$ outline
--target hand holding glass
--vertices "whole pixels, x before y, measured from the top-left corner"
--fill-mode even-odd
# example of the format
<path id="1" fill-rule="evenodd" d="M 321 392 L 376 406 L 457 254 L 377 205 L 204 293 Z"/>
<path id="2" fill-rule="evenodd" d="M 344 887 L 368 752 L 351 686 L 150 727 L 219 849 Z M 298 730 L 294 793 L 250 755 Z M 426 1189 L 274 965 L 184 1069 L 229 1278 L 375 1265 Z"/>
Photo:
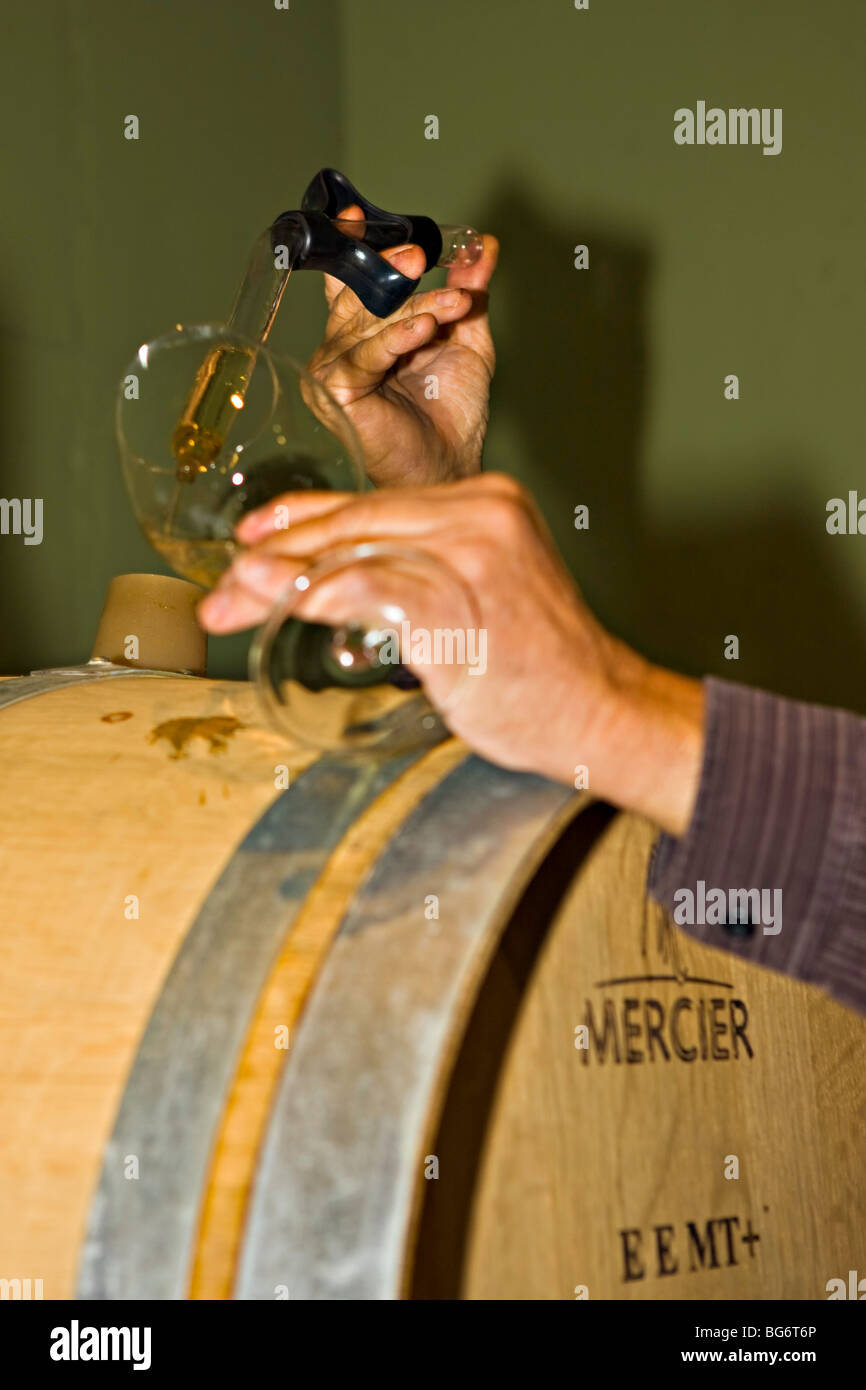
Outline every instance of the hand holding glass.
<path id="1" fill-rule="evenodd" d="M 259 343 L 219 324 L 179 327 L 141 348 L 123 376 L 117 399 L 117 430 L 124 473 L 136 516 L 148 540 L 179 575 L 210 588 L 239 549 L 233 531 L 242 515 L 285 493 L 313 490 L 360 491 L 368 486 L 359 439 L 347 416 L 323 385 L 290 358 L 276 356 Z M 308 568 L 274 607 L 250 648 L 250 672 L 274 726 L 305 744 L 342 753 L 378 749 L 389 754 L 439 741 L 448 730 L 396 656 L 409 622 L 398 595 L 433 586 L 453 627 L 477 628 L 474 600 L 450 567 L 419 550 L 373 540 L 311 559 Z M 338 628 L 302 621 L 296 616 L 324 584 L 363 566 L 389 582 L 359 586 L 366 596 Z M 443 715 L 459 696 L 468 668 L 451 665 L 445 697 L 436 700 Z"/>

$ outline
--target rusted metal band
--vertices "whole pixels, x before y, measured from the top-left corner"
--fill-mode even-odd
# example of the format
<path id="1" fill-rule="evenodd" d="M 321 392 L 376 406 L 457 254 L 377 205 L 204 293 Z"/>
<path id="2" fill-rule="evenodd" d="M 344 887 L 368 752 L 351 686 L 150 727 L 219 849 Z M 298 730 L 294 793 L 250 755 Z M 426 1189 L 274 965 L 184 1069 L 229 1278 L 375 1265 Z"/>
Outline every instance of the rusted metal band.
<path id="1" fill-rule="evenodd" d="M 464 1001 L 487 962 L 527 877 L 580 803 L 569 790 L 533 776 L 510 773 L 470 757 L 429 793 L 386 849 L 346 915 L 312 993 L 281 1080 L 252 1200 L 234 1297 L 251 1300 L 295 1299 L 386 1299 L 398 1297 L 414 1194 L 422 1171 L 422 1148 L 438 1079 Z M 438 921 L 424 914 L 434 895 L 438 900 Z"/>
<path id="2" fill-rule="evenodd" d="M 382 764 L 324 759 L 313 765 L 269 808 L 232 857 L 192 925 L 155 1006 L 128 1079 L 93 1203 L 79 1277 L 78 1297 L 90 1299 L 179 1299 L 185 1297 L 199 1209 L 212 1142 L 250 1019 L 274 959 L 304 899 L 346 829 L 415 759 L 411 755 Z M 138 1177 L 127 1178 L 127 1156 L 137 1157 Z"/>
<path id="3" fill-rule="evenodd" d="M 93 666 L 87 665 L 77 667 L 57 668 L 36 671 L 27 676 L 11 678 L 0 682 L 0 708 L 52 691 L 97 680 L 126 676 L 177 676 L 178 673 L 122 666 L 105 663 Z"/>

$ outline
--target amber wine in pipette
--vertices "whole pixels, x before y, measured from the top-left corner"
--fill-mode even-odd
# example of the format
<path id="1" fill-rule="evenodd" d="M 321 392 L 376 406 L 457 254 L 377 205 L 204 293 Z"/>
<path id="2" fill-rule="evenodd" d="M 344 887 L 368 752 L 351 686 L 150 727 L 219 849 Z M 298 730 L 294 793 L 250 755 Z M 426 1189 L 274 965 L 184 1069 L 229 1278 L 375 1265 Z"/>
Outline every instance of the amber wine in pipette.
<path id="1" fill-rule="evenodd" d="M 254 364 L 254 353 L 239 347 L 219 347 L 207 355 L 199 370 L 187 404 L 172 436 L 172 448 L 178 467 L 178 480 L 191 480 L 198 473 L 206 473 L 221 451 L 233 422 L 244 407 L 245 397 Z"/>
<path id="2" fill-rule="evenodd" d="M 255 363 L 255 351 L 238 345 L 218 347 L 208 354 L 200 368 L 183 413 L 174 431 L 172 445 L 180 481 L 194 480 L 197 474 L 207 472 L 221 451 L 234 422 L 243 408 Z M 227 323 L 227 330 L 251 342 L 265 344 L 290 275 L 290 268 L 275 259 L 268 230 L 256 241 Z"/>
<path id="3" fill-rule="evenodd" d="M 188 564 L 181 564 L 179 555 L 172 561 L 165 546 L 198 546 L 198 542 L 175 541 L 173 535 L 182 492 L 198 475 L 207 473 L 221 452 L 233 422 L 244 407 L 246 393 L 254 364 L 254 354 L 239 347 L 221 347 L 209 353 L 199 369 L 185 409 L 173 432 L 172 448 L 176 462 L 176 482 L 164 529 L 159 535 L 159 544 L 154 536 L 152 541 L 177 569 L 192 576 Z M 209 569 L 209 561 L 204 561 L 204 567 Z"/>

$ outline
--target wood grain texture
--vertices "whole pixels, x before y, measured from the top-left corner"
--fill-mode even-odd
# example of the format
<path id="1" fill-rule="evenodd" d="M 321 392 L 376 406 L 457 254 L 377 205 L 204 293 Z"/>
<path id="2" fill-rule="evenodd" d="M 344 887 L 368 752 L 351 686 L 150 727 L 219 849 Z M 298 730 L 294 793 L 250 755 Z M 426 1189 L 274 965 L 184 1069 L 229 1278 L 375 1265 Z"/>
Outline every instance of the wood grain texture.
<path id="1" fill-rule="evenodd" d="M 455 1008 L 424 1152 L 440 1158 L 440 1178 L 423 1186 L 420 1224 L 410 1233 L 406 1290 L 416 1297 L 571 1299 L 582 1285 L 591 1299 L 824 1298 L 826 1282 L 861 1266 L 866 1197 L 860 1144 L 866 1089 L 866 1024 L 817 992 L 692 943 L 646 901 L 644 886 L 652 829 L 637 819 L 591 804 L 550 827 L 554 843 L 531 881 L 503 893 L 501 911 L 510 920 L 500 947 Z M 0 759 L 5 781 L 0 828 L 0 1277 L 42 1279 L 46 1299 L 71 1296 L 91 1195 L 136 1047 L 179 947 L 205 898 L 241 840 L 276 797 L 275 767 L 298 773 L 316 758 L 262 729 L 252 691 L 239 683 L 127 677 L 64 689 L 11 706 L 0 714 Z M 342 916 L 413 808 L 466 754 L 456 741 L 436 748 L 368 808 L 331 854 L 271 971 L 238 1061 L 212 1158 L 190 1287 L 192 1298 L 229 1297 L 248 1199 L 277 1081 L 287 1054 L 274 1048 L 274 1027 L 295 1028 Z M 589 1048 L 575 1047 L 575 1029 L 590 1025 Z M 131 894 L 141 903 L 137 920 L 124 915 Z M 733 1155 L 740 1176 L 725 1178 Z"/>
<path id="2" fill-rule="evenodd" d="M 11 706 L 0 714 L 0 757 L 4 786 L 0 817 L 0 1053 L 4 1060 L 0 1098 L 0 1276 L 42 1278 L 45 1298 L 71 1297 L 88 1208 L 104 1148 L 139 1039 L 178 948 L 207 893 L 242 838 L 277 795 L 274 766 L 285 763 L 294 774 L 314 759 L 262 728 L 253 692 L 247 684 L 133 676 L 58 690 Z M 202 738 L 175 720 L 211 720 Z M 124 915 L 129 894 L 139 897 L 139 919 Z"/>
<path id="3" fill-rule="evenodd" d="M 452 739 L 432 750 L 361 814 L 340 843 L 308 896 L 271 971 L 261 995 L 226 1102 L 203 1203 L 189 1294 L 195 1300 L 231 1298 L 247 1205 L 257 1160 L 276 1086 L 289 1052 L 275 1046 L 276 1029 L 285 1028 L 292 1037 L 312 984 L 344 914 L 385 845 L 429 789 L 468 755 L 465 745 Z"/>
<path id="4" fill-rule="evenodd" d="M 827 1281 L 862 1266 L 866 1203 L 861 1137 L 866 1097 L 866 1022 L 815 990 L 691 942 L 642 892 L 653 829 L 635 817 L 617 816 L 589 850 L 521 985 L 484 1130 L 460 1259 L 460 1296 L 471 1299 L 573 1299 L 582 1285 L 591 1299 L 825 1299 Z M 611 1029 L 604 1061 L 591 1034 L 589 1050 L 575 1048 L 575 1028 L 586 1025 L 588 1000 L 598 1034 L 609 1000 L 621 1060 L 615 1061 Z M 488 993 L 502 998 L 515 985 L 506 952 L 488 981 Z M 438 1204 L 447 1208 L 451 1142 L 442 1157 Z M 685 1058 L 676 1054 L 669 1029 L 678 998 L 677 1034 Z M 472 1064 L 471 1048 L 458 1064 L 454 1089 L 468 1092 L 459 1067 Z M 724 1176 L 732 1155 L 739 1161 L 739 1178 Z M 435 1239 L 429 1239 L 419 1258 L 435 1259 Z M 420 1296 L 447 1296 L 434 1280 Z M 647 975 L 677 978 L 603 984 Z M 741 1032 L 731 1033 L 731 999 L 741 1002 L 733 1017 Z M 707 1032 L 700 1036 L 701 1001 Z"/>

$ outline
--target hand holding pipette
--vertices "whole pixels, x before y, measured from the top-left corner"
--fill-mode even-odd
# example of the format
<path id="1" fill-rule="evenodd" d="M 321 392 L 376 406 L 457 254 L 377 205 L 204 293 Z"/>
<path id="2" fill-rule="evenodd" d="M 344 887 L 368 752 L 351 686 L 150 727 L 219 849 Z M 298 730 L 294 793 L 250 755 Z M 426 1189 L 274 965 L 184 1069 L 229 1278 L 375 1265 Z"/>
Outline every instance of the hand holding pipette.
<path id="1" fill-rule="evenodd" d="M 333 307 L 324 341 L 310 366 L 348 408 L 357 407 L 357 426 L 370 456 L 371 476 L 378 482 L 413 480 L 424 444 L 445 478 L 478 470 L 493 356 L 485 305 L 472 298 L 485 290 L 495 262 L 496 243 L 465 226 L 439 226 L 428 217 L 389 213 L 367 201 L 339 171 L 325 168 L 309 184 L 300 210 L 281 214 L 256 243 L 228 321 L 228 328 L 254 342 L 266 342 L 292 270 L 317 269 L 346 286 L 346 299 Z M 255 363 L 254 356 L 220 353 L 203 362 L 172 440 L 180 480 L 191 480 L 215 464 L 243 402 Z M 449 267 L 447 291 L 414 295 L 420 276 L 436 264 Z M 412 353 L 414 371 L 395 370 L 407 353 Z M 483 418 L 474 418 L 479 386 L 484 399 Z M 441 340 L 441 330 L 449 324 L 449 339 Z M 381 391 L 388 377 L 389 395 Z M 467 319 L 459 334 L 455 325 Z M 370 397 L 366 410 L 358 405 Z"/>

